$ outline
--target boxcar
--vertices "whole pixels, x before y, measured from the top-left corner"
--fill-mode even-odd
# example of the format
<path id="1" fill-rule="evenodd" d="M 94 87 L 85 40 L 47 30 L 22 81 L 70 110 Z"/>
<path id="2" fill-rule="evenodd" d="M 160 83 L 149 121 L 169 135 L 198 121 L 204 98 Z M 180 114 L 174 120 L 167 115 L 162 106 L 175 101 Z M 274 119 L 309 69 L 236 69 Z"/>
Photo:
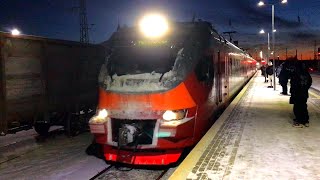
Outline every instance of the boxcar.
<path id="1" fill-rule="evenodd" d="M 98 45 L 82 44 L 78 42 L 50 39 L 39 37 L 20 35 L 22 36 L 12 36 L 11 34 L 0 32 L 0 133 L 3 135 L 34 126 L 36 131 L 40 134 L 45 135 L 51 125 L 64 125 L 68 133 L 74 133 L 79 130 L 79 123 L 81 115 L 85 115 L 89 111 L 94 110 L 97 102 L 97 79 L 99 69 L 104 60 L 105 55 L 103 47 Z"/>

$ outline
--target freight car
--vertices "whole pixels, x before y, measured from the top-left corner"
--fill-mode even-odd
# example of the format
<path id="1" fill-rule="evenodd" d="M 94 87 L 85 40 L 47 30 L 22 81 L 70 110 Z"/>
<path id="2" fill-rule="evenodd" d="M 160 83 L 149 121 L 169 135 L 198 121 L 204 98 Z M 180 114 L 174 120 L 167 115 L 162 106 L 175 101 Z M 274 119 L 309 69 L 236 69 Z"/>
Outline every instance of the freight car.
<path id="1" fill-rule="evenodd" d="M 51 125 L 64 125 L 69 134 L 74 133 L 78 131 L 76 127 L 82 127 L 78 123 L 80 114 L 86 115 L 90 109 L 96 109 L 98 92 L 97 91 L 97 82 L 98 72 L 105 56 L 103 47 L 96 45 L 83 44 L 76 42 L 50 39 L 25 35 L 15 36 L 2 32 L 0 34 L 0 133 L 3 135 L 7 133 L 14 132 L 34 126 L 35 130 L 42 135 L 46 135 Z"/>
<path id="2" fill-rule="evenodd" d="M 103 65 L 99 77 L 100 86 L 99 93 L 99 103 L 97 113 L 90 121 L 90 128 L 95 137 L 96 142 L 101 145 L 105 159 L 109 161 L 133 164 L 140 164 L 165 165 L 176 162 L 185 148 L 194 146 L 206 132 L 214 122 L 212 117 L 218 110 L 227 105 L 230 101 L 256 71 L 256 61 L 245 52 L 219 35 L 209 22 L 202 21 L 192 22 L 184 22 L 165 24 L 159 16 L 147 23 L 141 22 L 139 27 L 121 28 L 111 36 L 111 40 L 113 49 Z M 165 26 L 161 36 L 161 24 Z M 149 30 L 144 30 L 149 25 Z"/>

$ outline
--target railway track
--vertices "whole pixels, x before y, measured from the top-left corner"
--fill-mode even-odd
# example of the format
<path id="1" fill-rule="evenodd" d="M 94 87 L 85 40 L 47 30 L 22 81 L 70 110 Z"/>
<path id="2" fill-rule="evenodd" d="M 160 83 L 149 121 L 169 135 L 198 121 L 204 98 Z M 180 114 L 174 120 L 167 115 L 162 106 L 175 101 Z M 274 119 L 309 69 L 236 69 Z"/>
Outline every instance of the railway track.
<path id="1" fill-rule="evenodd" d="M 26 135 L 29 136 L 20 140 L 14 141 L 13 141 L 3 146 L 0 146 L 0 165 L 11 161 L 21 157 L 38 149 L 43 145 L 46 144 L 46 141 L 51 140 L 58 136 L 62 135 L 65 132 L 60 129 L 62 128 L 58 128 L 49 132 L 48 136 L 47 137 L 43 137 L 36 134 L 37 135 Z"/>
<path id="2" fill-rule="evenodd" d="M 129 180 L 127 179 L 134 180 L 148 179 L 153 180 L 159 180 L 167 173 L 170 168 L 156 169 L 136 169 L 120 167 L 114 165 L 110 165 L 110 166 L 101 171 L 90 179 L 91 180 L 123 180 Z"/>

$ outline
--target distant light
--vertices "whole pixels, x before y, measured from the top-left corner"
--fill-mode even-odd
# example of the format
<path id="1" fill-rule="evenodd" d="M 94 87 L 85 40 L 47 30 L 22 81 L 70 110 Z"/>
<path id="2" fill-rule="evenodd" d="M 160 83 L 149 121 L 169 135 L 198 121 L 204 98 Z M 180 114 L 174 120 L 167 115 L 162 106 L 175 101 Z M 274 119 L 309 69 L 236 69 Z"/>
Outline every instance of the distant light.
<path id="1" fill-rule="evenodd" d="M 262 1 L 261 0 L 258 4 L 258 6 L 264 6 L 266 4 Z"/>
<path id="2" fill-rule="evenodd" d="M 140 29 L 144 35 L 151 38 L 155 38 L 163 36 L 168 31 L 169 27 L 168 28 L 168 23 L 165 17 L 162 16 L 157 14 L 152 14 L 143 17 L 139 24 Z"/>
<path id="3" fill-rule="evenodd" d="M 13 29 L 12 31 L 11 29 L 11 34 L 15 36 L 17 36 L 21 34 L 19 30 L 17 29 Z"/>
<path id="4" fill-rule="evenodd" d="M 263 30 L 264 29 L 260 30 L 260 32 L 258 33 L 263 34 L 266 32 Z"/>
<path id="5" fill-rule="evenodd" d="M 271 55 L 273 55 L 273 51 L 272 50 Z"/>
<path id="6" fill-rule="evenodd" d="M 286 4 L 287 2 L 287 0 L 282 0 L 281 2 L 282 4 Z"/>
<path id="7" fill-rule="evenodd" d="M 260 51 L 260 56 L 261 60 L 263 57 L 263 53 L 264 52 Z"/>
<path id="8" fill-rule="evenodd" d="M 276 32 L 278 30 L 274 29 L 273 32 Z"/>

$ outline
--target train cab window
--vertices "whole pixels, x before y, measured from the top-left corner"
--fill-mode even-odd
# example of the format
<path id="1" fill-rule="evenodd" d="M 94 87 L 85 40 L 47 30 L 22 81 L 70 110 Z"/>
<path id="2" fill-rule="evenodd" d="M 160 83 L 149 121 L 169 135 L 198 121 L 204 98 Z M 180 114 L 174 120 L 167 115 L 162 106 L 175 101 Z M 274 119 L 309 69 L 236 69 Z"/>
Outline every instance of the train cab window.
<path id="1" fill-rule="evenodd" d="M 195 71 L 197 78 L 200 82 L 203 82 L 208 85 L 213 83 L 214 70 L 213 67 L 213 60 L 212 56 L 204 56 L 198 63 L 195 69 Z"/>

